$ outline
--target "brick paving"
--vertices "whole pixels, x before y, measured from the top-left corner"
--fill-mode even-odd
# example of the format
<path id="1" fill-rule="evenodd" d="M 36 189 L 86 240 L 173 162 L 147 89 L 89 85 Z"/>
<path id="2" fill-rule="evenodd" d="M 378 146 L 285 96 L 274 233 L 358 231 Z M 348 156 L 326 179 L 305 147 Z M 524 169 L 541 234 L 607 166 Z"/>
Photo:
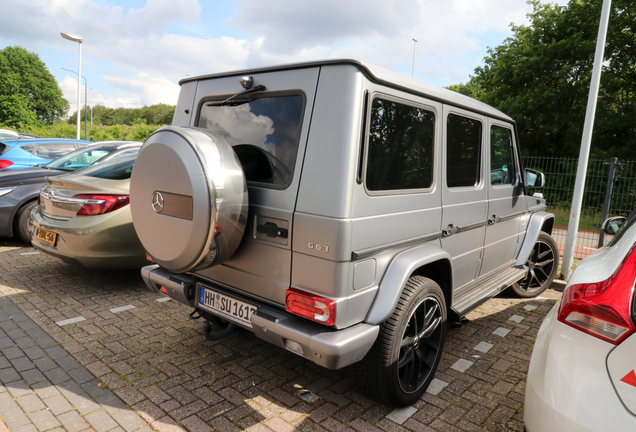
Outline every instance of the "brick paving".
<path id="1" fill-rule="evenodd" d="M 550 289 L 538 299 L 522 300 L 501 296 L 491 300 L 469 314 L 469 323 L 449 330 L 440 367 L 427 393 L 413 406 L 395 411 L 355 391 L 348 369 L 331 372 L 284 350 L 269 345 L 241 328 L 222 341 L 210 342 L 203 340 L 201 322 L 188 319 L 189 308 L 171 301 L 163 301 L 145 288 L 137 271 L 89 270 L 71 266 L 10 239 L 0 240 L 0 432 L 63 431 L 171 432 L 254 431 L 521 431 L 526 373 L 534 341 L 542 319 L 561 294 Z"/>

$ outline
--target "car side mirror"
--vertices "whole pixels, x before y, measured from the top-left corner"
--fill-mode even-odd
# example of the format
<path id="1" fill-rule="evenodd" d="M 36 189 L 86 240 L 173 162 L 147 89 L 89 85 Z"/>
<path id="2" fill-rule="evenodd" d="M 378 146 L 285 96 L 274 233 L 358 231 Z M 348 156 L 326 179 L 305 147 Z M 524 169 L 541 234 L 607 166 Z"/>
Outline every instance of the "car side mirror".
<path id="1" fill-rule="evenodd" d="M 604 221 L 601 227 L 603 231 L 607 234 L 614 235 L 618 233 L 618 232 L 626 222 L 626 218 L 621 216 L 611 217 Z"/>
<path id="2" fill-rule="evenodd" d="M 526 187 L 531 188 L 542 188 L 545 184 L 545 175 L 538 171 L 530 169 L 524 169 L 524 183 Z"/>

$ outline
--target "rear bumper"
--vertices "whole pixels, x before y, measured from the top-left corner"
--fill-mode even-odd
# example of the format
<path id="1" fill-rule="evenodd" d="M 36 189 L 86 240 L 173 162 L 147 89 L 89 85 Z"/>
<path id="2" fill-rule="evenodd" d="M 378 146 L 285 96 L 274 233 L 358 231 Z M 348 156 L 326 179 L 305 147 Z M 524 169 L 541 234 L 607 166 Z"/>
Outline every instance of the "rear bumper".
<path id="1" fill-rule="evenodd" d="M 606 360 L 614 346 L 570 327 L 557 321 L 558 302 L 545 318 L 537 336 L 528 370 L 524 408 L 524 423 L 528 432 L 581 432 L 636 431 L 636 419 L 623 405 L 615 390 L 607 370 Z"/>
<path id="2" fill-rule="evenodd" d="M 50 231 L 57 234 L 56 243 L 52 245 L 36 238 L 32 238 L 32 244 L 36 249 L 61 259 L 69 263 L 78 263 L 88 268 L 132 269 L 141 267 L 148 264 L 144 250 L 134 230 L 130 216 L 129 209 L 124 208 L 104 215 L 78 217 L 67 220 L 57 220 L 44 216 L 37 205 L 31 213 L 31 220 L 34 226 Z"/>
<path id="3" fill-rule="evenodd" d="M 360 323 L 342 330 L 335 330 L 310 321 L 268 305 L 243 297 L 232 291 L 232 296 L 258 306 L 258 310 L 251 316 L 252 330 L 257 337 L 285 349 L 288 340 L 302 346 L 303 357 L 321 366 L 331 369 L 340 369 L 363 359 L 374 343 L 379 332 L 379 326 Z M 158 292 L 162 286 L 166 288 L 169 297 L 185 305 L 196 308 L 196 288 L 198 280 L 194 277 L 182 274 L 174 274 L 156 265 L 143 267 L 141 271 L 143 280 L 151 291 Z M 214 287 L 215 290 L 225 291 L 218 287 Z"/>

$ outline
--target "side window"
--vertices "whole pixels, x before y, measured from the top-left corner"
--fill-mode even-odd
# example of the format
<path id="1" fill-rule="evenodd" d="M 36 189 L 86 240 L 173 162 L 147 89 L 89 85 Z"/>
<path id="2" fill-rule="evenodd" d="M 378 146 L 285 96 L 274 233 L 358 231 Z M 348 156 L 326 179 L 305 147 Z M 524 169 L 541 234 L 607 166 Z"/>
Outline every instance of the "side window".
<path id="1" fill-rule="evenodd" d="M 447 187 L 456 187 L 477 186 L 480 182 L 481 174 L 480 170 L 481 164 L 482 124 L 480 121 L 454 114 L 449 114 L 447 120 L 447 160 L 446 164 L 447 182 Z"/>
<path id="2" fill-rule="evenodd" d="M 434 149 L 435 127 L 435 113 L 425 109 L 383 99 L 375 98 L 372 104 L 369 137 L 368 154 L 366 176 L 366 186 L 369 191 L 381 191 L 415 189 L 426 189 L 432 186 L 434 175 Z"/>
<path id="3" fill-rule="evenodd" d="M 491 155 L 491 171 L 490 176 L 492 185 L 513 184 L 517 175 L 514 156 L 514 150 L 512 136 L 512 130 L 497 126 L 492 126 L 490 135 Z"/>
<path id="4" fill-rule="evenodd" d="M 31 154 L 35 155 L 35 145 L 33 144 L 30 144 L 26 145 L 20 145 L 19 147 L 23 150 Z"/>
<path id="5" fill-rule="evenodd" d="M 76 149 L 73 143 L 49 143 L 47 144 L 39 144 L 36 148 L 35 155 L 42 158 L 47 159 L 56 159 Z"/>

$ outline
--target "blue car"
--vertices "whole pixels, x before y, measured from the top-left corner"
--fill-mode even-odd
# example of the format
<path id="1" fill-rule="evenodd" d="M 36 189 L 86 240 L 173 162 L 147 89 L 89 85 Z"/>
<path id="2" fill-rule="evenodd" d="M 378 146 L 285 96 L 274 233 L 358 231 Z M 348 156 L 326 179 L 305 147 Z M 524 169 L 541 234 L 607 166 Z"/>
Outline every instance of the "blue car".
<path id="1" fill-rule="evenodd" d="M 4 140 L 0 141 L 0 169 L 20 169 L 45 164 L 70 152 L 92 143 L 88 141 L 60 138 L 41 138 L 39 139 L 22 139 Z"/>

